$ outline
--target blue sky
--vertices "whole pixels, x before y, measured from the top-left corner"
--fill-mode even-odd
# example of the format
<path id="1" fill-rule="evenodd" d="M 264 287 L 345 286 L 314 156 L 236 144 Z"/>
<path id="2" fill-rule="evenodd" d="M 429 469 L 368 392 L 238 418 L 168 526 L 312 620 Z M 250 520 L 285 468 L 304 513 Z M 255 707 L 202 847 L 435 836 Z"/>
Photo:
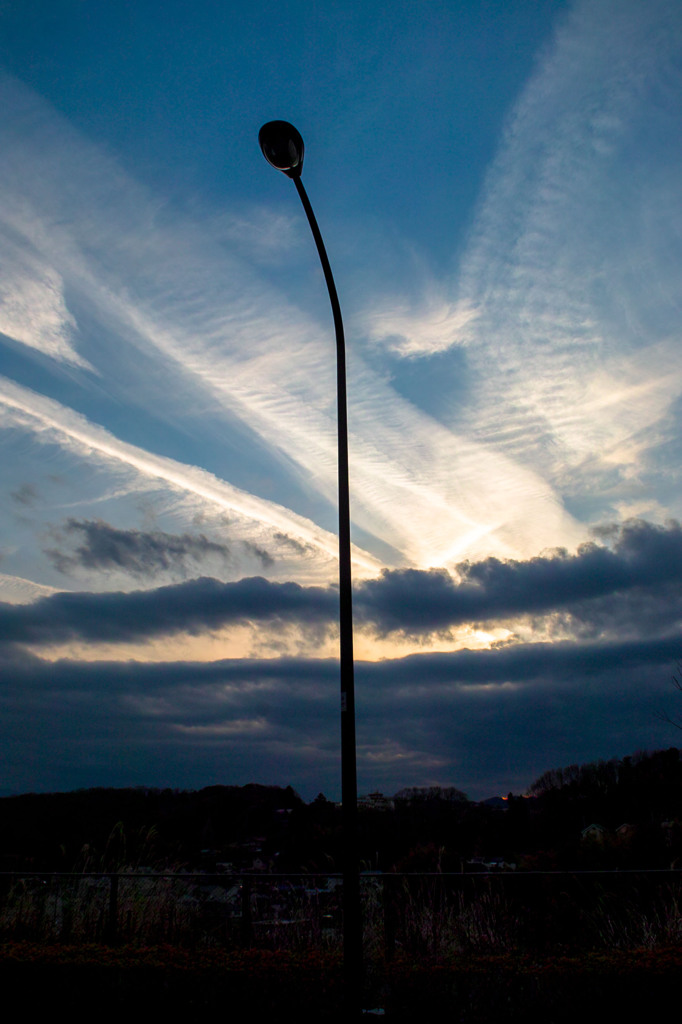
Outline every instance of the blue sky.
<path id="1" fill-rule="evenodd" d="M 524 788 L 547 767 L 676 743 L 677 735 L 659 716 L 676 710 L 670 679 L 680 657 L 682 301 L 681 99 L 682 14 L 673 0 L 593 0 L 574 3 L 254 3 L 247 12 L 232 3 L 9 2 L 0 7 L 0 437 L 3 452 L 0 593 L 3 723 L 0 792 L 114 785 L 292 784 L 306 796 L 338 794 L 334 337 L 323 279 L 295 189 L 263 161 L 257 129 L 273 117 L 296 123 L 306 142 L 304 177 L 334 268 L 347 329 L 356 626 L 359 787 L 393 792 L 405 785 L 456 785 L 476 798 Z"/>

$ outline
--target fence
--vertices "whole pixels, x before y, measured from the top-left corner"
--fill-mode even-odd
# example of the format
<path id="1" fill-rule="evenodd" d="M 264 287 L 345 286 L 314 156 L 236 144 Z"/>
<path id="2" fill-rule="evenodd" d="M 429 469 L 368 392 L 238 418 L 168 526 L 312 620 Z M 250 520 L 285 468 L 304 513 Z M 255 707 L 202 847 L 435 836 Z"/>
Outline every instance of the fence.
<path id="1" fill-rule="evenodd" d="M 365 953 L 369 959 L 389 959 L 397 954 L 440 956 L 461 952 L 604 948 L 646 948 L 677 943 L 682 939 L 682 873 L 671 871 L 628 872 L 432 874 L 366 874 L 361 880 Z M 63 943 L 154 944 L 167 943 L 194 948 L 276 948 L 329 951 L 340 950 L 342 933 L 341 880 L 339 876 L 282 875 L 101 874 L 21 874 L 0 874 L 0 939 Z"/>

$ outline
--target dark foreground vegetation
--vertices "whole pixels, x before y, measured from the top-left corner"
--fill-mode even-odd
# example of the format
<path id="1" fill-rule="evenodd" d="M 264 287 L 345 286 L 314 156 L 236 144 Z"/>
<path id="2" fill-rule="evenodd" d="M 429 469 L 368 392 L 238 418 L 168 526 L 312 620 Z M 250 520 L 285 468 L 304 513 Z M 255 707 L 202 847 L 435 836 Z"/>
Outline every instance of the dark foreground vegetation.
<path id="1" fill-rule="evenodd" d="M 266 1021 L 278 1024 L 343 1021 L 341 965 L 337 957 L 252 951 L 246 954 L 206 953 L 199 955 L 164 947 L 111 950 L 103 947 L 54 948 L 23 945 L 0 947 L 0 981 L 7 1004 L 17 1003 L 28 1016 L 52 1016 L 55 1006 L 72 1020 L 120 1021 L 122 1013 L 131 1021 L 162 1018 L 202 1023 L 217 1014 L 229 1021 Z M 366 984 L 367 1008 L 384 1008 L 386 1020 L 405 1022 L 449 1022 L 526 1024 L 571 1024 L 614 1019 L 645 1020 L 676 1005 L 682 959 L 678 948 L 613 954 L 586 953 L 580 956 L 470 955 L 451 960 L 423 960 L 399 959 L 374 972 Z"/>
<path id="2" fill-rule="evenodd" d="M 8 1002 L 15 992 L 24 1008 L 46 1016 L 56 1005 L 81 1017 L 95 1009 L 100 1020 L 164 1013 L 202 1022 L 217 1011 L 232 1019 L 336 1021 L 341 1018 L 341 903 L 338 877 L 340 828 L 338 808 L 321 796 L 306 805 L 290 787 L 212 787 L 193 793 L 165 790 L 91 790 L 68 794 L 30 795 L 0 800 L 0 975 Z M 475 804 L 455 789 L 405 790 L 389 799 L 374 793 L 360 807 L 365 964 L 365 1005 L 383 1007 L 395 1021 L 589 1021 L 619 1014 L 631 1020 L 662 1006 L 677 993 L 682 957 L 682 877 L 678 871 L 682 849 L 682 764 L 676 749 L 551 771 L 536 781 L 527 795 Z"/>

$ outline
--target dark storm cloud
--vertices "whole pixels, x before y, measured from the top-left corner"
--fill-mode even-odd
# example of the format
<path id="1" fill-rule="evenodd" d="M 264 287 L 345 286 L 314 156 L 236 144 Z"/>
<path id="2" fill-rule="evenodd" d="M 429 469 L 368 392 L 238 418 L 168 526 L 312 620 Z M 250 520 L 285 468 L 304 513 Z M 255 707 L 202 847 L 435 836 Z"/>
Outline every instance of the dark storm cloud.
<path id="1" fill-rule="evenodd" d="M 542 772 L 560 764 L 626 755 L 637 749 L 670 746 L 679 736 L 659 715 L 680 718 L 679 695 L 670 684 L 682 654 L 680 579 L 682 544 L 681 527 L 631 523 L 609 537 L 609 548 L 590 543 L 573 556 L 560 552 L 523 562 L 487 561 L 460 566 L 458 580 L 442 572 L 393 571 L 356 587 L 357 621 L 380 630 L 427 631 L 462 621 L 538 615 L 573 627 L 574 641 L 504 644 L 492 649 L 420 654 L 356 665 L 359 788 L 394 792 L 406 785 L 454 785 L 475 797 L 523 790 Z M 329 626 L 337 622 L 338 594 L 334 587 L 304 587 L 252 578 L 225 584 L 208 578 L 136 593 L 56 594 L 22 606 L 0 605 L 0 635 L 4 640 L 0 678 L 0 741 L 3 751 L 0 792 L 69 788 L 85 785 L 205 785 L 212 782 L 290 782 L 310 798 L 322 788 L 330 797 L 338 794 L 338 662 L 311 658 L 242 659 L 210 663 L 46 662 L 21 645 L 69 640 L 129 640 L 181 631 L 197 633 L 241 621 Z"/>
<path id="2" fill-rule="evenodd" d="M 338 664 L 333 660 L 308 659 L 230 660 L 211 663 L 47 662 L 17 649 L 5 652 L 0 679 L 0 741 L 3 751 L 0 791 L 24 791 L 36 786 L 55 789 L 97 784 L 198 785 L 218 782 L 289 782 L 311 797 L 322 788 L 329 795 L 338 794 Z M 544 770 L 568 762 L 624 755 L 642 747 L 670 746 L 678 736 L 655 715 L 668 701 L 674 713 L 677 694 L 668 682 L 682 645 L 680 635 L 667 640 L 617 644 L 590 643 L 523 645 L 488 650 L 419 655 L 356 666 L 360 789 L 394 792 L 405 785 L 454 784 L 476 797 L 523 790 Z"/>
<path id="3" fill-rule="evenodd" d="M 676 665 L 682 651 L 682 634 L 664 639 L 615 643 L 541 643 L 519 644 L 489 649 L 417 654 L 374 662 L 357 662 L 357 674 L 368 686 L 365 698 L 371 703 L 374 693 L 388 690 L 393 694 L 401 687 L 418 687 L 421 700 L 430 688 L 434 693 L 443 686 L 459 688 L 541 684 L 554 685 L 557 680 L 570 681 L 635 669 L 643 671 L 663 665 Z M 22 686 L 30 686 L 29 677 L 39 668 L 50 681 L 50 686 L 107 691 L 139 687 L 141 693 L 157 687 L 190 683 L 224 684 L 275 681 L 291 686 L 293 682 L 302 685 L 338 678 L 337 660 L 311 658 L 229 659 L 213 662 L 140 663 L 136 662 L 78 662 L 65 659 L 55 662 L 48 662 L 18 646 L 3 649 L 3 689 L 23 671 L 27 674 Z"/>
<path id="4" fill-rule="evenodd" d="M 56 643 L 74 639 L 90 641 L 127 641 L 180 632 L 196 634 L 234 622 L 275 621 L 330 622 L 336 612 L 338 598 L 332 589 L 304 587 L 294 583 L 272 583 L 258 576 L 232 583 L 221 583 L 213 579 L 204 578 L 145 591 L 101 593 L 97 594 L 60 592 L 26 605 L 0 604 L 0 638 L 6 643 Z"/>
<path id="5" fill-rule="evenodd" d="M 80 542 L 72 554 L 53 548 L 45 550 L 48 556 L 59 571 L 67 574 L 80 567 L 89 570 L 118 570 L 140 577 L 147 577 L 159 572 L 186 567 L 188 563 L 197 563 L 212 556 L 228 561 L 230 552 L 226 545 L 213 542 L 203 535 L 174 535 L 159 531 L 120 530 L 101 520 L 79 520 L 70 518 L 62 530 L 68 536 L 77 538 Z M 265 552 L 253 549 L 262 561 Z"/>
<path id="6" fill-rule="evenodd" d="M 379 578 L 362 583 L 358 588 L 356 605 L 364 618 L 372 621 L 383 631 L 428 632 L 467 622 L 498 620 L 516 615 L 543 614 L 574 605 L 583 609 L 586 603 L 632 590 L 654 588 L 648 599 L 662 606 L 669 602 L 668 584 L 678 587 L 682 581 L 682 529 L 676 521 L 662 527 L 639 521 L 629 521 L 617 533 L 611 548 L 593 543 L 583 545 L 574 556 L 561 551 L 522 562 L 492 558 L 479 562 L 458 564 L 456 579 L 444 570 L 421 571 L 408 569 L 383 572 Z"/>
<path id="7" fill-rule="evenodd" d="M 661 635 L 677 628 L 682 619 L 682 530 L 676 522 L 664 528 L 634 521 L 621 529 L 610 548 L 591 543 L 583 546 L 575 556 L 560 552 L 520 562 L 492 559 L 458 565 L 458 580 L 443 570 L 386 570 L 379 578 L 359 583 L 354 593 L 356 624 L 384 633 L 426 634 L 466 622 L 500 621 L 515 616 L 554 616 L 550 626 L 584 638 Z M 228 583 L 206 578 L 133 593 L 58 593 L 25 606 L 0 605 L 0 637 L 6 642 L 53 643 L 75 638 L 91 641 L 124 641 L 186 631 L 195 634 L 234 622 L 281 621 L 305 625 L 334 625 L 338 614 L 338 597 L 335 587 L 305 587 L 292 583 L 277 583 L 256 577 Z M 143 560 L 141 552 L 133 552 L 130 558 Z"/>
<path id="8" fill-rule="evenodd" d="M 682 623 L 682 593 L 679 581 L 658 584 L 647 587 L 638 587 L 597 598 L 578 602 L 553 615 L 549 621 L 543 620 L 545 631 L 550 635 L 608 639 L 620 636 L 647 636 L 664 635 L 679 628 Z"/>

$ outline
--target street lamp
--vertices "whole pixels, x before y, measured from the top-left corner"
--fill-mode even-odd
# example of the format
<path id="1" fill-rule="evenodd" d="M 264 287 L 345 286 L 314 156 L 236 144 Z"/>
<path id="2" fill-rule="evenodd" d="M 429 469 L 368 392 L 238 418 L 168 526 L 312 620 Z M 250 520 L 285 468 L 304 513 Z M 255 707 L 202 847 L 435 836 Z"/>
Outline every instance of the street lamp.
<path id="1" fill-rule="evenodd" d="M 331 302 L 336 337 L 337 363 L 338 487 L 339 535 L 340 641 L 341 733 L 342 816 L 344 840 L 343 881 L 343 906 L 344 920 L 343 945 L 346 998 L 351 1014 L 359 1014 L 362 976 L 362 941 L 357 832 L 357 788 L 354 684 L 349 488 L 345 350 L 344 332 L 338 296 L 321 234 L 301 178 L 304 153 L 303 139 L 295 127 L 286 121 L 270 121 L 259 130 L 259 142 L 266 160 L 293 180 L 301 200 L 317 247 Z"/>

